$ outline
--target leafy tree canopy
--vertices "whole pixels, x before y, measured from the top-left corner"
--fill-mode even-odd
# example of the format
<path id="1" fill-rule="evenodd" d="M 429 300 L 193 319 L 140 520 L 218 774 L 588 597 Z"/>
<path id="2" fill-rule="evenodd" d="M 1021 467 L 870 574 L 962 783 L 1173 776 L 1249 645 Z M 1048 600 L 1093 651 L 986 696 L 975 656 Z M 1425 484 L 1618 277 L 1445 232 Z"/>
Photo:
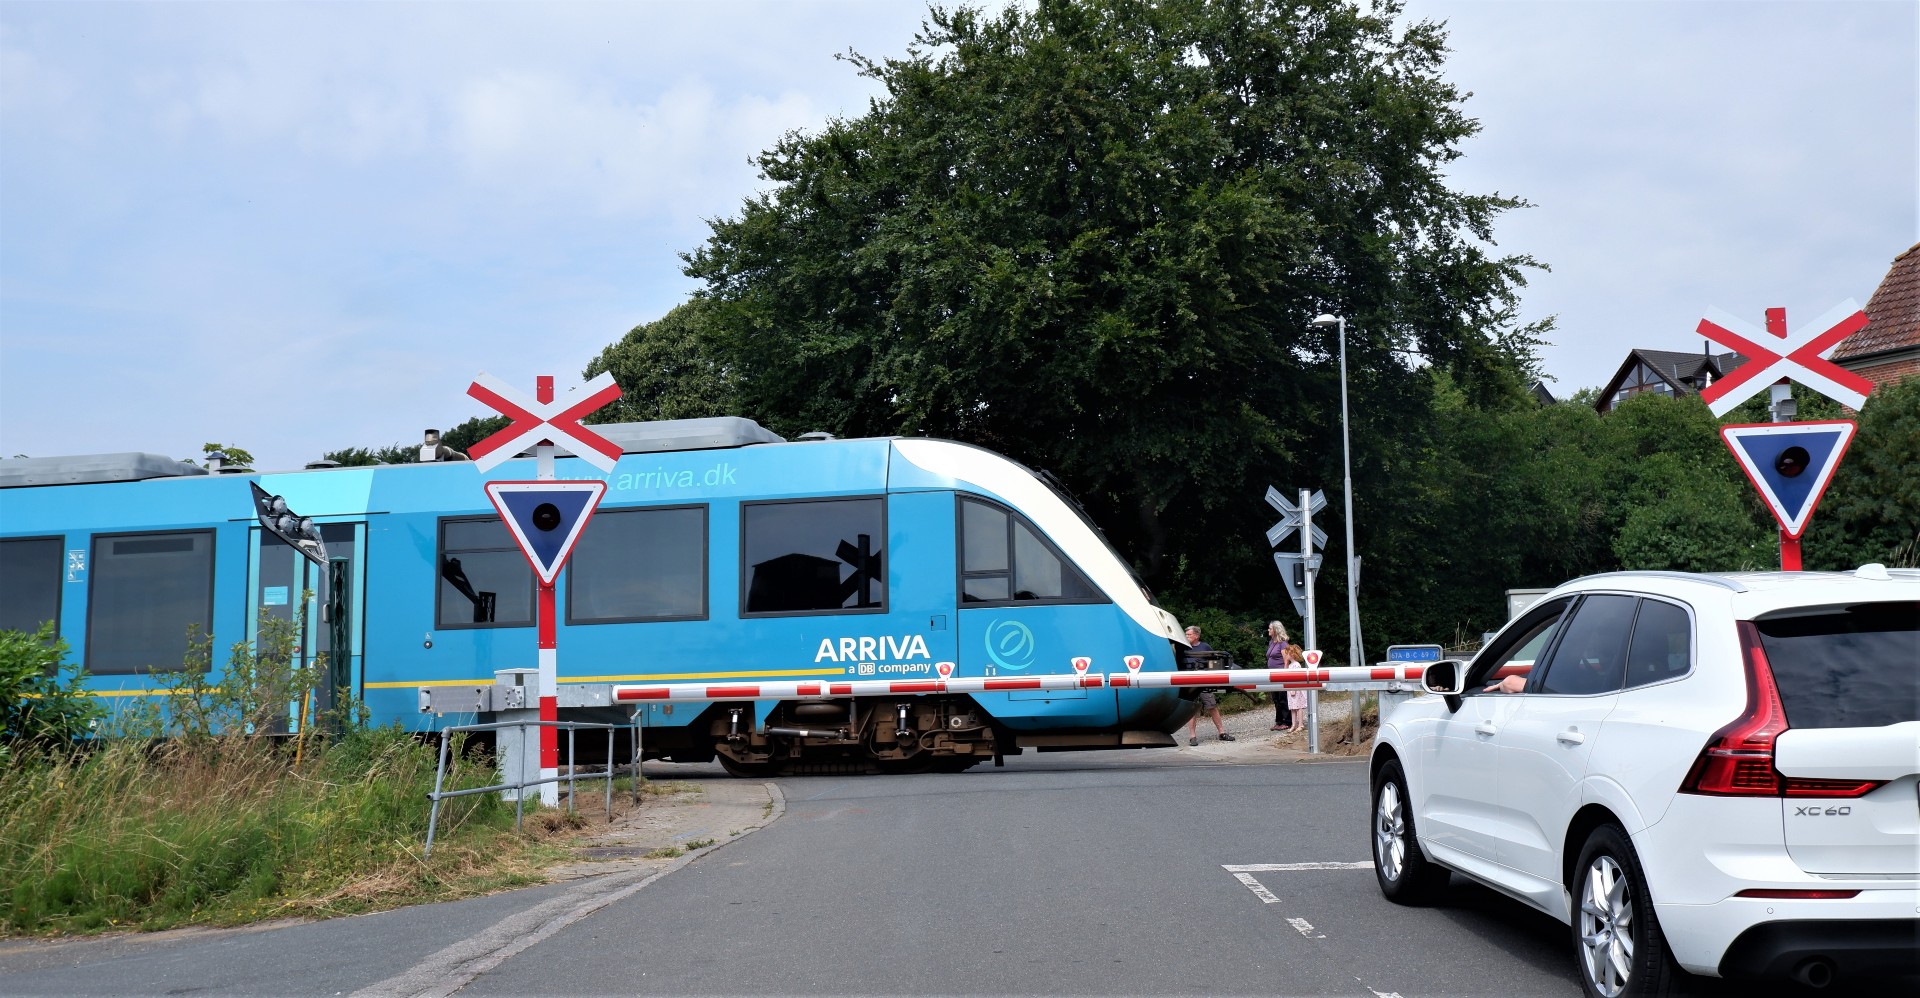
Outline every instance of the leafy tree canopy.
<path id="1" fill-rule="evenodd" d="M 713 306 L 706 299 L 695 299 L 678 306 L 659 319 L 636 327 L 620 340 L 606 348 L 582 373 L 585 379 L 610 371 L 623 392 L 621 399 L 585 417 L 588 423 L 624 422 L 736 415 L 742 411 L 728 366 L 720 360 L 711 325 L 705 321 Z"/>
<path id="2" fill-rule="evenodd" d="M 706 282 L 692 306 L 635 331 L 596 361 L 596 370 L 659 362 L 679 343 L 697 350 L 690 383 L 789 434 L 819 428 L 843 435 L 928 434 L 980 443 L 1061 475 L 1156 584 L 1241 596 L 1245 580 L 1197 566 L 1267 563 L 1258 541 L 1264 485 L 1340 480 L 1338 342 L 1310 320 L 1323 311 L 1347 316 L 1358 481 L 1379 481 L 1381 441 L 1420 425 L 1429 406 L 1431 364 L 1475 405 L 1518 405 L 1540 328 L 1517 325 L 1514 300 L 1531 259 L 1490 253 L 1493 220 L 1520 200 L 1451 190 L 1442 171 L 1478 126 L 1461 111 L 1462 95 L 1441 77 L 1445 35 L 1431 22 L 1400 26 L 1397 1 L 1360 8 L 1335 0 L 1042 0 L 998 13 L 936 9 L 903 58 L 845 57 L 886 91 L 860 116 L 785 137 L 757 161 L 774 188 L 713 225 L 710 240 L 687 258 L 689 275 Z M 642 377 L 632 412 L 688 412 L 672 385 Z"/>
<path id="3" fill-rule="evenodd" d="M 236 446 L 213 442 L 203 443 L 203 456 L 208 462 L 217 457 L 228 467 L 239 468 L 250 468 L 255 460 L 249 451 Z"/>

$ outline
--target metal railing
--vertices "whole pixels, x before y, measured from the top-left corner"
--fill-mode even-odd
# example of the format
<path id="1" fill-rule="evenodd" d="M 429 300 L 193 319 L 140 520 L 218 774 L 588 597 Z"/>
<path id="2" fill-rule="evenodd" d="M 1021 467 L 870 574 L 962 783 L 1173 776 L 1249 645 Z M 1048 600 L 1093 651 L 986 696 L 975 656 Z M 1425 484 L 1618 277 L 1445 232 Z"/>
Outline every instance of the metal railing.
<path id="1" fill-rule="evenodd" d="M 573 814 L 576 794 L 576 780 L 605 780 L 605 808 L 607 819 L 612 820 L 612 795 L 617 775 L 613 752 L 615 732 L 629 731 L 632 752 L 633 802 L 636 807 L 640 799 L 641 728 L 639 724 L 619 725 L 599 723 L 526 720 L 452 726 L 441 729 L 441 746 L 434 788 L 428 795 L 432 805 L 424 855 L 430 857 L 435 837 L 441 800 L 457 797 L 508 790 L 515 790 L 515 831 L 521 831 L 526 789 L 565 781 L 568 786 L 568 811 Z M 520 729 L 522 758 L 527 750 L 538 751 L 538 741 L 527 741 L 525 728 L 549 727 L 567 730 L 568 737 L 568 760 L 575 759 L 575 732 L 585 729 L 608 731 L 607 753 L 605 769 L 581 772 L 577 765 L 570 765 L 565 775 L 500 783 L 487 786 L 450 791 L 442 791 L 453 733 Z M 523 764 L 518 767 L 523 775 L 527 767 Z"/>

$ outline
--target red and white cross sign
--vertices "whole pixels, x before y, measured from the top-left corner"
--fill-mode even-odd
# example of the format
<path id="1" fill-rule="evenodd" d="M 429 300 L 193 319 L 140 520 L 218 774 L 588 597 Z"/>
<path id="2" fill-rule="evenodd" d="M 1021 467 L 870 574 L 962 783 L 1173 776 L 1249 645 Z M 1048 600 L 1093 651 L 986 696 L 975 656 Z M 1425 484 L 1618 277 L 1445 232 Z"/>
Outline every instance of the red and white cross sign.
<path id="1" fill-rule="evenodd" d="M 1868 318 L 1853 300 L 1847 300 L 1806 326 L 1788 333 L 1784 308 L 1766 309 L 1766 334 L 1716 309 L 1698 323 L 1697 331 L 1718 344 L 1747 356 L 1747 362 L 1699 393 L 1718 417 L 1782 378 L 1794 380 L 1858 411 L 1864 404 L 1874 384 L 1824 358 L 1845 339 L 1866 325 Z"/>
<path id="2" fill-rule="evenodd" d="M 468 394 L 510 418 L 510 425 L 469 448 L 468 454 L 483 473 L 537 444 L 550 443 L 561 447 L 606 472 L 610 472 L 621 455 L 621 447 L 581 425 L 579 419 L 620 397 L 621 390 L 607 371 L 585 383 L 583 393 L 574 399 L 555 401 L 552 376 L 537 377 L 537 398 L 530 399 L 483 371 L 469 387 Z"/>

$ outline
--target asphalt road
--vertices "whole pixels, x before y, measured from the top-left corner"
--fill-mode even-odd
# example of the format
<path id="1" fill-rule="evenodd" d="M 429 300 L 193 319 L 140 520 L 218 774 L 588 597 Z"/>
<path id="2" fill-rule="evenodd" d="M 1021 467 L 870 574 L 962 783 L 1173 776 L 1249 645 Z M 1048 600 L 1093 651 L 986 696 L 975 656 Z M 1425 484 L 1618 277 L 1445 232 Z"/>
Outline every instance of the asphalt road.
<path id="1" fill-rule="evenodd" d="M 131 937 L 0 959 L 0 994 L 973 994 L 1578 995 L 1565 926 L 1459 880 L 1444 903 L 1428 909 L 1400 908 L 1381 899 L 1366 863 L 1364 762 L 1219 764 L 1174 751 L 1023 756 L 959 775 L 793 778 L 776 781 L 786 804 L 781 818 L 656 879 L 600 877 L 468 901 L 272 929 L 169 941 Z M 672 766 L 671 778 L 724 779 L 716 768 Z"/>

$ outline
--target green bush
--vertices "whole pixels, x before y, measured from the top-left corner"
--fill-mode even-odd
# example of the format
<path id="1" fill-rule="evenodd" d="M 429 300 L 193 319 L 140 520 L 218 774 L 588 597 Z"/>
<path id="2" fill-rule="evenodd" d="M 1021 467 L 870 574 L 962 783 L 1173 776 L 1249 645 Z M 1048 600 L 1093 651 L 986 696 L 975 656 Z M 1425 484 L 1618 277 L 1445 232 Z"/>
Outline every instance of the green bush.
<path id="1" fill-rule="evenodd" d="M 32 634 L 14 630 L 0 630 L 0 762 L 4 762 L 21 742 L 42 745 L 67 743 L 86 736 L 105 711 L 95 699 L 83 690 L 84 672 L 76 667 L 63 680 L 59 672 L 69 650 L 64 640 L 57 638 L 50 620 Z"/>

